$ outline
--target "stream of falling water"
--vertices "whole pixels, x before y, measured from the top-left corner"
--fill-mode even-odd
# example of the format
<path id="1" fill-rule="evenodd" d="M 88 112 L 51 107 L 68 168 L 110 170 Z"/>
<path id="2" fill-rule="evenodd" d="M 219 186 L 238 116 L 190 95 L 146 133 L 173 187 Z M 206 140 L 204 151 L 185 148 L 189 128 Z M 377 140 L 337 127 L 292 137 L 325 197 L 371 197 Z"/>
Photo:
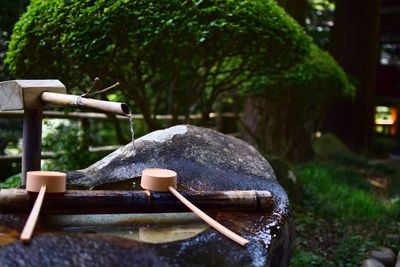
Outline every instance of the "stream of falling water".
<path id="1" fill-rule="evenodd" d="M 133 118 L 133 114 L 131 113 L 130 112 L 129 117 L 130 131 L 132 142 L 133 156 L 135 156 L 136 152 L 134 144 L 134 136 L 135 132 L 134 134 Z"/>

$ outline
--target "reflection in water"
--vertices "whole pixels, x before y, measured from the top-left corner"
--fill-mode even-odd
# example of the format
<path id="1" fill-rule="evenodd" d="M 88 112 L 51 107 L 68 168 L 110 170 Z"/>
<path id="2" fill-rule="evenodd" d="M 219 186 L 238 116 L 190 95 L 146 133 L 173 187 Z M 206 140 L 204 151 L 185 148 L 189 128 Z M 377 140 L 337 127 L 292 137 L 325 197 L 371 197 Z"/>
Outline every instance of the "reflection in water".
<path id="1" fill-rule="evenodd" d="M 17 231 L 13 230 L 0 226 L 0 248 L 5 245 L 15 242 L 18 238 L 19 237 L 19 233 Z"/>
<path id="2" fill-rule="evenodd" d="M 202 224 L 193 224 L 191 225 L 172 226 L 154 227 L 139 227 L 139 233 L 138 240 L 145 242 L 152 243 L 172 242 L 173 241 L 186 239 L 194 236 L 208 227 Z"/>
<path id="3" fill-rule="evenodd" d="M 163 243 L 186 239 L 192 237 L 205 230 L 208 226 L 195 215 L 191 213 L 165 213 L 163 214 L 125 214 L 79 215 L 66 215 L 48 216 L 43 220 L 44 226 L 44 231 L 50 231 L 85 234 L 85 233 L 117 236 L 128 239 L 151 243 Z"/>

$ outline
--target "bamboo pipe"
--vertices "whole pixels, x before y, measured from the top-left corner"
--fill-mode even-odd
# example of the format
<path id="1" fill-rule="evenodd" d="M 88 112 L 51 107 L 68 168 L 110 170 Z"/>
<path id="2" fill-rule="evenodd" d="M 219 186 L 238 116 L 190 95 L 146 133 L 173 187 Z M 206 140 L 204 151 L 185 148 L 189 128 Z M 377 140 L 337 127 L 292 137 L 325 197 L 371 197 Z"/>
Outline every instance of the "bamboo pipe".
<path id="1" fill-rule="evenodd" d="M 243 246 L 246 246 L 249 242 L 250 241 L 246 239 L 227 228 L 212 218 L 200 209 L 187 199 L 174 188 L 175 187 L 169 186 L 169 191 L 183 203 L 194 213 L 198 216 L 204 221 L 216 230 L 227 237 L 234 241 Z"/>
<path id="2" fill-rule="evenodd" d="M 43 214 L 106 214 L 129 213 L 154 213 L 177 212 L 189 212 L 188 208 L 168 192 L 130 191 L 92 190 L 71 190 L 62 194 L 46 193 L 41 212 Z M 270 212 L 273 208 L 273 201 L 271 193 L 268 191 L 183 191 L 181 194 L 201 209 L 209 211 L 230 211 L 253 212 Z M 0 212 L 21 213 L 29 211 L 33 204 L 37 194 L 28 192 L 22 189 L 2 189 L 0 192 Z"/>
<path id="3" fill-rule="evenodd" d="M 123 103 L 99 100 L 87 98 L 80 96 L 65 94 L 56 93 L 50 92 L 43 92 L 41 95 L 41 100 L 46 104 L 60 106 L 69 106 L 76 107 L 93 109 L 101 111 L 118 115 L 127 116 L 131 114 L 130 108 L 127 104 Z"/>

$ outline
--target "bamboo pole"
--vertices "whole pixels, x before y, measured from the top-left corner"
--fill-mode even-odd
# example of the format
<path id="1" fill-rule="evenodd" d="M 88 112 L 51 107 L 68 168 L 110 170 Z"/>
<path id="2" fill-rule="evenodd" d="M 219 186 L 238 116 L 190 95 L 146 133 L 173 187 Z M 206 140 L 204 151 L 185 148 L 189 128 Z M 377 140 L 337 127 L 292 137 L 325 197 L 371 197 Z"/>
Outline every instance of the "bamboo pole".
<path id="1" fill-rule="evenodd" d="M 117 115 L 127 116 L 131 114 L 131 112 L 127 104 L 115 102 L 105 101 L 87 98 L 80 96 L 71 95 L 48 92 L 43 92 L 41 95 L 41 99 L 45 104 L 59 106 L 68 106 L 86 108 L 93 109 Z"/>
<path id="2" fill-rule="evenodd" d="M 246 239 L 235 233 L 221 224 L 219 223 L 204 212 L 186 198 L 179 193 L 174 187 L 170 186 L 169 187 L 169 191 L 176 197 L 187 207 L 204 221 L 222 234 L 241 245 L 244 246 L 250 242 Z"/>
<path id="3" fill-rule="evenodd" d="M 42 185 L 31 212 L 20 236 L 20 240 L 25 243 L 30 242 L 36 223 L 39 216 L 39 215 L 45 194 L 46 190 L 46 185 Z"/>
<path id="4" fill-rule="evenodd" d="M 55 111 L 51 111 L 45 110 L 47 111 L 43 111 L 43 117 L 48 118 L 54 118 L 77 119 L 81 119 L 85 118 L 90 119 L 107 120 L 110 118 L 102 113 L 90 112 L 69 112 Z M 24 111 L 20 110 L 12 111 L 0 111 L 0 118 L 16 118 L 23 117 Z M 169 114 L 156 114 L 156 120 L 172 120 L 173 116 Z M 188 116 L 190 120 L 201 120 L 201 114 L 192 114 Z M 133 118 L 136 120 L 143 120 L 143 114 L 132 114 Z M 231 113 L 221 113 L 219 116 L 226 118 L 230 118 L 234 115 Z M 182 115 L 178 115 L 178 120 L 182 121 L 186 119 L 186 116 Z M 126 114 L 122 116 L 115 116 L 121 120 L 127 120 Z M 215 113 L 210 113 L 209 115 L 212 120 L 218 116 L 212 115 Z"/>
<path id="5" fill-rule="evenodd" d="M 128 213 L 155 213 L 178 212 L 189 212 L 188 208 L 171 194 L 167 192 L 131 191 L 89 190 L 77 190 L 73 191 L 67 191 L 63 194 L 58 194 L 46 193 L 41 213 L 46 214 L 105 214 Z M 180 193 L 198 207 L 207 211 L 231 211 L 254 212 L 270 212 L 273 208 L 273 200 L 270 191 L 205 191 L 201 192 L 193 191 L 185 191 Z M 37 194 L 29 193 L 22 189 L 2 189 L 0 192 L 0 212 L 19 213 L 29 211 L 32 206 Z"/>

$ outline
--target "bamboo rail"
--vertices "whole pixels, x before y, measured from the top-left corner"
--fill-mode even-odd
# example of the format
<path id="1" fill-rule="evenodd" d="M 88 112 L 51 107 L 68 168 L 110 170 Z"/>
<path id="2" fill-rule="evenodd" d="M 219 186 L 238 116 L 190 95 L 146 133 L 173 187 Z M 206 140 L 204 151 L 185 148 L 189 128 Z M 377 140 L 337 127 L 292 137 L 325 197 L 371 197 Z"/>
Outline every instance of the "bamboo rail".
<path id="1" fill-rule="evenodd" d="M 152 192 L 146 190 L 142 191 L 122 191 L 100 190 L 72 190 L 67 191 L 63 194 L 46 194 L 41 213 L 46 214 L 105 214 L 128 213 L 155 213 L 178 212 L 189 212 L 188 208 L 178 200 L 169 192 L 164 193 Z M 268 212 L 273 210 L 273 200 L 270 191 L 205 191 L 201 192 L 193 191 L 184 191 L 180 193 L 198 207 L 207 211 L 217 211 Z M 28 192 L 22 189 L 2 189 L 0 192 L 0 212 L 17 213 L 28 212 L 32 207 L 37 194 Z"/>
<path id="2" fill-rule="evenodd" d="M 49 111 L 45 110 L 47 111 L 43 111 L 43 118 L 59 118 L 75 120 L 84 119 L 106 120 L 110 118 L 106 114 L 95 112 L 71 112 L 53 111 Z M 0 111 L 0 118 L 15 118 L 22 117 L 25 111 L 21 110 L 18 110 L 16 111 Z M 230 118 L 235 117 L 235 114 L 227 112 L 228 113 L 210 113 L 210 118 L 218 118 L 216 117 Z M 169 114 L 156 114 L 156 120 L 172 120 L 173 116 Z M 201 114 L 192 114 L 188 116 L 190 120 L 201 120 Z M 137 120 L 141 120 L 144 118 L 142 114 L 133 114 L 133 119 Z M 127 120 L 130 119 L 126 116 L 116 115 L 117 119 L 122 120 Z M 178 115 L 178 120 L 185 120 L 186 116 L 182 115 Z"/>
<path id="3" fill-rule="evenodd" d="M 121 145 L 110 145 L 108 146 L 91 147 L 90 145 L 88 151 L 92 153 L 110 153 L 116 150 L 121 147 L 123 146 Z M 21 161 L 22 158 L 22 154 L 18 154 L 14 155 L 0 155 L 0 163 L 3 162 L 14 162 Z M 42 159 L 54 159 L 56 156 L 56 154 L 52 152 L 42 152 L 41 160 Z"/>

